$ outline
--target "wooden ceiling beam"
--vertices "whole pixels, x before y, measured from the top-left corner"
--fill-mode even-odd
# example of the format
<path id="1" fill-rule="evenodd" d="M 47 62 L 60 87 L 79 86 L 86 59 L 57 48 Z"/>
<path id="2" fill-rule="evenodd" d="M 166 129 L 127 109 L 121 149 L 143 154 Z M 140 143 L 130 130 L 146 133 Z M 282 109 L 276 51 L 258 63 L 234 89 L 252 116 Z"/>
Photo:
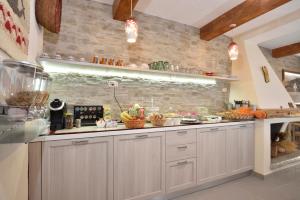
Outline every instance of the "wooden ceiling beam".
<path id="1" fill-rule="evenodd" d="M 272 50 L 272 55 L 274 58 L 278 58 L 287 56 L 294 55 L 300 53 L 300 42 L 298 43 L 296 43 L 281 47 L 277 48 Z"/>
<path id="2" fill-rule="evenodd" d="M 233 28 L 231 25 L 235 25 L 237 27 L 249 21 L 270 11 L 292 0 L 245 0 L 244 2 L 238 5 L 212 21 L 204 26 L 200 28 L 200 38 L 207 41 L 211 40 L 229 31 Z"/>
<path id="3" fill-rule="evenodd" d="M 114 0 L 113 7 L 113 19 L 121 21 L 125 21 L 126 20 L 130 17 L 131 11 L 131 0 Z M 132 5 L 133 11 L 138 1 L 138 0 L 132 0 Z"/>

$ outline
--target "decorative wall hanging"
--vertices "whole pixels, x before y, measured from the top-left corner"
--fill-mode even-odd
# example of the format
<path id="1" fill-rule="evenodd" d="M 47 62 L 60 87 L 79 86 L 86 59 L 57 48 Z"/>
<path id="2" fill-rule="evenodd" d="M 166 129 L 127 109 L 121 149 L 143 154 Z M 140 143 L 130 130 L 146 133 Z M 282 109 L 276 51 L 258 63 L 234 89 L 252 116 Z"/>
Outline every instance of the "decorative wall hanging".
<path id="1" fill-rule="evenodd" d="M 62 0 L 36 0 L 35 11 L 36 9 L 36 18 L 38 22 L 38 23 L 51 32 L 55 33 L 59 33 L 60 31 L 61 22 L 62 4 Z"/>
<path id="2" fill-rule="evenodd" d="M 300 92 L 300 70 L 299 72 L 287 70 L 283 69 L 282 72 L 282 80 L 284 85 L 288 92 Z"/>
<path id="3" fill-rule="evenodd" d="M 268 70 L 266 66 L 262 66 L 262 70 L 265 82 L 266 83 L 270 82 L 270 80 Z"/>
<path id="4" fill-rule="evenodd" d="M 28 54 L 28 40 L 30 17 L 30 12 L 29 8 L 30 0 L 0 0 L 0 49 L 6 52 L 7 54 L 16 59 L 26 59 Z"/>

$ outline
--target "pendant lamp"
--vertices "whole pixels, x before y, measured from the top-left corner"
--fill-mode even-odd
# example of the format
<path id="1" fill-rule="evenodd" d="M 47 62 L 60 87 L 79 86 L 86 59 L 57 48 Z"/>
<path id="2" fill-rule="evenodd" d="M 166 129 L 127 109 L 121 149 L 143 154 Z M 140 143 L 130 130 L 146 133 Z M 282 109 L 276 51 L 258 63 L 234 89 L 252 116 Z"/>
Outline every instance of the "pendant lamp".
<path id="1" fill-rule="evenodd" d="M 228 48 L 228 53 L 231 61 L 232 60 L 237 60 L 238 58 L 239 53 L 238 46 L 235 42 L 232 41 L 229 45 Z"/>
<path id="2" fill-rule="evenodd" d="M 127 41 L 129 43 L 135 43 L 137 39 L 138 35 L 138 27 L 137 23 L 134 18 L 132 14 L 133 10 L 132 5 L 132 0 L 131 1 L 131 13 L 130 18 L 126 20 L 125 25 L 125 29 Z"/>

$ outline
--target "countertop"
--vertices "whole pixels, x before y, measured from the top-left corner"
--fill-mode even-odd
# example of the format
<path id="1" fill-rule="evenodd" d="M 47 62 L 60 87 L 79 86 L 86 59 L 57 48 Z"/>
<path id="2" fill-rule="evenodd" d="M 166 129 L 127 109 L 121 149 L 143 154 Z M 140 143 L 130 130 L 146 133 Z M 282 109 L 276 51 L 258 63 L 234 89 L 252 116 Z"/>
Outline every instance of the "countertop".
<path id="1" fill-rule="evenodd" d="M 169 131 L 183 130 L 188 129 L 207 128 L 216 127 L 229 126 L 247 124 L 253 124 L 255 121 L 246 121 L 232 122 L 228 122 L 214 123 L 206 123 L 194 125 L 183 125 L 164 127 L 154 127 L 150 124 L 145 124 L 145 128 L 141 129 L 128 129 L 123 125 L 121 124 L 114 128 L 98 128 L 95 126 L 89 126 L 78 128 L 60 130 L 55 133 L 56 134 L 40 136 L 31 142 L 52 141 L 70 139 L 74 139 L 87 138 L 96 137 L 113 136 L 131 134 L 158 132 Z"/>

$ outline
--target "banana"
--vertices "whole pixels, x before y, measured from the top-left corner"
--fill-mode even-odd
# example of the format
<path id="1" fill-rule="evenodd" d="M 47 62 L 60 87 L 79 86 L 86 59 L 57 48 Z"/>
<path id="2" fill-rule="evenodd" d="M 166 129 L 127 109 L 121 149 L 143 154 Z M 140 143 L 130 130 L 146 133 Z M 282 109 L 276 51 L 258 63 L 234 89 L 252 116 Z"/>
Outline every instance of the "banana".
<path id="1" fill-rule="evenodd" d="M 124 113 L 123 111 L 123 116 L 128 119 L 131 120 L 134 118 L 131 116 L 125 111 Z"/>
<path id="2" fill-rule="evenodd" d="M 123 122 L 127 120 L 123 115 L 123 113 L 120 114 L 121 119 Z"/>
<path id="3" fill-rule="evenodd" d="M 125 121 L 126 118 L 123 114 L 122 112 L 120 115 L 120 116 L 122 120 L 124 119 Z"/>
<path id="4" fill-rule="evenodd" d="M 128 121 L 133 119 L 126 111 L 124 113 L 123 111 L 120 115 L 120 116 L 123 122 L 124 121 Z"/>

